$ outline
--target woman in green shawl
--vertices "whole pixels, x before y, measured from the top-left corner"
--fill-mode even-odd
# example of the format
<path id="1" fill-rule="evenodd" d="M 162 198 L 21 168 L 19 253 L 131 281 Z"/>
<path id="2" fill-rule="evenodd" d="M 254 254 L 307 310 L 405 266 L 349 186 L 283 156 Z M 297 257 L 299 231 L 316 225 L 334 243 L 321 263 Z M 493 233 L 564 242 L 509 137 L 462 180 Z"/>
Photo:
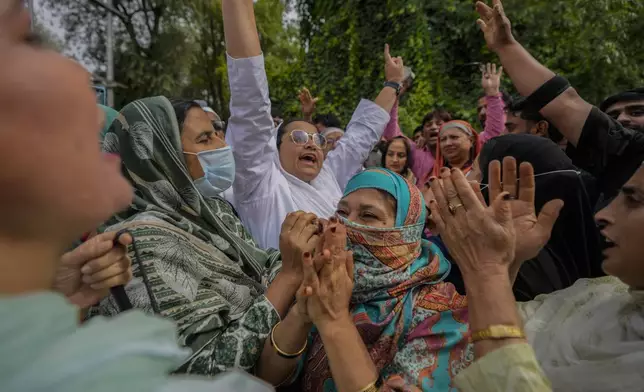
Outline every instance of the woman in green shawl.
<path id="1" fill-rule="evenodd" d="M 212 375 L 233 367 L 251 371 L 258 358 L 271 329 L 287 311 L 301 281 L 301 254 L 311 250 L 305 243 L 315 244 L 319 227 L 313 214 L 295 213 L 283 226 L 282 261 L 279 252 L 260 250 L 233 211 L 230 204 L 218 195 L 231 185 L 234 177 L 234 163 L 230 149 L 223 140 L 217 137 L 211 121 L 199 105 L 191 101 L 171 102 L 163 96 L 136 101 L 124 107 L 104 138 L 103 151 L 121 156 L 123 173 L 133 187 L 135 196 L 129 208 L 115 216 L 107 224 L 106 231 L 130 230 L 139 252 L 130 251 L 134 278 L 125 288 L 134 307 L 141 308 L 174 320 L 178 326 L 180 345 L 191 348 L 194 354 L 179 368 L 182 372 Z M 102 315 L 112 315 L 120 312 L 111 296 L 97 307 Z"/>

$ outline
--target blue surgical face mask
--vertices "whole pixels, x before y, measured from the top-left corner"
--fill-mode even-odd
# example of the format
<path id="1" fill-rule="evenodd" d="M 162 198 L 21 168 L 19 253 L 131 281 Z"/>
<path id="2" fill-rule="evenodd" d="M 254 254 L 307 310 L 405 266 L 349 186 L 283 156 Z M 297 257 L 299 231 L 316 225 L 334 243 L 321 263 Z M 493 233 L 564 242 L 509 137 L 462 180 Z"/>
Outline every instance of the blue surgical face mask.
<path id="1" fill-rule="evenodd" d="M 195 180 L 195 185 L 201 194 L 206 197 L 214 197 L 219 195 L 231 187 L 235 177 L 235 163 L 231 148 L 229 146 L 221 148 L 197 153 L 187 152 L 183 154 L 196 155 L 200 163 L 205 174 L 202 178 Z"/>

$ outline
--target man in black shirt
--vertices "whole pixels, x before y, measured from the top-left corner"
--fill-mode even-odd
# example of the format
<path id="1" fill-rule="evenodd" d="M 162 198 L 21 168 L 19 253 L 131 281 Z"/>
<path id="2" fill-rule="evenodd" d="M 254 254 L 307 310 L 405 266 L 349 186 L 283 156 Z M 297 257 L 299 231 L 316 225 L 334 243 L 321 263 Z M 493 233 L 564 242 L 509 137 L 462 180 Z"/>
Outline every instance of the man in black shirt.
<path id="1" fill-rule="evenodd" d="M 641 165 L 644 158 L 644 133 L 626 128 L 617 121 L 582 99 L 571 86 L 538 111 L 559 130 L 572 146 L 567 151 L 576 166 L 592 174 L 598 181 L 598 191 L 604 194 L 604 199 L 608 200 L 614 197 L 620 189 Z M 556 75 L 531 56 L 513 36 L 510 22 L 500 4 L 494 10 L 487 7 L 478 11 L 488 15 L 477 22 L 484 33 L 487 46 L 499 56 L 502 64 L 519 93 L 527 98 Z"/>

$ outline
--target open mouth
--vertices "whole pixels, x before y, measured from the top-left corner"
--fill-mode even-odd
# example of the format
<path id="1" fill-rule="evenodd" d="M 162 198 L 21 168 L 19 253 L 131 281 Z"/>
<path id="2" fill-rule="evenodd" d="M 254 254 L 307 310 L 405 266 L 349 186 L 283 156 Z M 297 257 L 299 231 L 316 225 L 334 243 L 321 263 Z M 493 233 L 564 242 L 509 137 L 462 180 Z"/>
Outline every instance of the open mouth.
<path id="1" fill-rule="evenodd" d="M 608 256 L 606 254 L 607 251 L 616 247 L 617 247 L 617 245 L 612 239 L 607 236 L 606 236 L 604 232 L 601 232 L 602 240 L 603 252 L 604 256 Z"/>
<path id="2" fill-rule="evenodd" d="M 316 165 L 318 161 L 318 159 L 316 155 L 312 153 L 305 153 L 299 157 L 300 162 L 302 162 L 307 165 Z"/>

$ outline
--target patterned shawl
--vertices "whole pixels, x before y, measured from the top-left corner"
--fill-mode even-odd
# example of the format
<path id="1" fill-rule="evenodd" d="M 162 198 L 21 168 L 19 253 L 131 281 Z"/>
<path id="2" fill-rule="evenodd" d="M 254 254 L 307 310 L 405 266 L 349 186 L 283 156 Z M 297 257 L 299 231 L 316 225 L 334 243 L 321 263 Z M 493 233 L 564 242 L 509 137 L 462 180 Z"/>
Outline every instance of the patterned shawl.
<path id="1" fill-rule="evenodd" d="M 371 169 L 356 175 L 347 185 L 345 196 L 359 189 L 369 188 L 381 190 L 393 196 L 397 202 L 396 227 L 384 229 L 363 226 L 344 220 L 355 261 L 355 285 L 352 298 L 352 312 L 355 323 L 383 380 L 401 378 L 407 385 L 413 385 L 424 390 L 450 391 L 455 389 L 452 380 L 456 373 L 472 361 L 473 355 L 468 340 L 467 307 L 465 298 L 457 293 L 453 285 L 443 282 L 450 269 L 450 264 L 435 245 L 421 239 L 426 213 L 422 195 L 416 186 L 387 169 Z M 307 354 L 302 389 L 306 391 L 336 391 L 320 336 L 314 332 L 311 337 L 311 344 Z"/>
<path id="2" fill-rule="evenodd" d="M 119 115 L 119 112 L 109 107 L 99 104 L 98 106 L 101 111 L 103 111 L 105 118 L 102 129 L 100 135 L 100 140 L 102 141 L 109 130 L 110 126 Z"/>
<path id="3" fill-rule="evenodd" d="M 261 351 L 265 337 L 279 317 L 264 295 L 265 285 L 281 266 L 276 251 L 270 255 L 259 249 L 234 213 L 229 203 L 221 198 L 203 198 L 193 184 L 183 157 L 178 124 L 171 103 L 163 96 L 136 101 L 126 106 L 105 136 L 103 148 L 106 152 L 119 154 L 123 162 L 123 173 L 135 189 L 134 200 L 128 209 L 114 217 L 107 225 L 110 231 L 126 228 L 133 234 L 140 257 L 132 253 L 134 279 L 125 287 L 133 305 L 174 320 L 178 324 L 180 345 L 192 348 L 194 355 L 180 370 L 187 372 L 211 375 L 232 367 L 252 369 Z M 101 302 L 100 312 L 104 314 L 119 313 L 112 298 Z"/>

